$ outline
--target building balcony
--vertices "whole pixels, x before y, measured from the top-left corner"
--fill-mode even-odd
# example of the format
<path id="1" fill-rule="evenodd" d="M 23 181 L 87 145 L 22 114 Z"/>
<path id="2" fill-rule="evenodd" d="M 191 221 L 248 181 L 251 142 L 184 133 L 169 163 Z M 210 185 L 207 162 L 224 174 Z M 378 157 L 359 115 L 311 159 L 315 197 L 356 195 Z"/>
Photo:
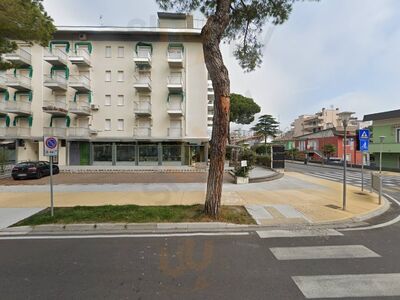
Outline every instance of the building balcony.
<path id="1" fill-rule="evenodd" d="M 400 153 L 400 143 L 385 143 L 381 145 L 380 143 L 375 143 L 377 144 L 370 143 L 369 146 L 369 153 L 378 153 L 382 150 L 383 153 Z"/>
<path id="2" fill-rule="evenodd" d="M 8 127 L 6 130 L 6 137 L 11 138 L 27 138 L 31 136 L 31 128 L 29 127 L 24 127 L 17 126 L 13 127 Z"/>
<path id="3" fill-rule="evenodd" d="M 8 101 L 0 100 L 0 116 L 3 116 L 7 114 L 8 112 L 6 108 L 7 106 Z"/>
<path id="4" fill-rule="evenodd" d="M 66 138 L 67 136 L 67 128 L 65 127 L 44 127 L 43 130 L 43 135 L 46 136 L 53 136 L 61 138 Z"/>
<path id="5" fill-rule="evenodd" d="M 177 102 L 172 102 L 168 103 L 167 110 L 168 114 L 172 117 L 179 117 L 183 116 L 183 106 L 181 101 Z"/>
<path id="6" fill-rule="evenodd" d="M 66 91 L 67 89 L 68 82 L 66 78 L 64 76 L 55 74 L 51 75 L 47 75 L 44 75 L 44 86 L 54 91 Z"/>
<path id="7" fill-rule="evenodd" d="M 7 76 L 0 75 L 0 92 L 6 91 L 7 90 L 6 77 Z"/>
<path id="8" fill-rule="evenodd" d="M 179 92 L 183 91 L 183 85 L 184 87 L 183 78 L 179 76 L 168 76 L 167 82 L 167 86 L 170 92 Z"/>
<path id="9" fill-rule="evenodd" d="M 69 112 L 80 116 L 87 116 L 91 115 L 91 111 L 90 104 L 87 102 L 80 102 L 70 101 L 69 104 Z"/>
<path id="10" fill-rule="evenodd" d="M 68 112 L 67 104 L 65 100 L 64 101 L 58 100 L 47 100 L 43 102 L 43 108 L 42 106 L 43 112 L 50 114 L 54 116 L 66 116 Z"/>
<path id="11" fill-rule="evenodd" d="M 168 63 L 171 68 L 183 68 L 184 57 L 183 52 L 168 51 L 167 53 L 167 57 Z"/>
<path id="12" fill-rule="evenodd" d="M 89 139 L 90 133 L 90 129 L 87 127 L 69 127 L 67 131 L 67 135 L 69 139 Z"/>
<path id="13" fill-rule="evenodd" d="M 68 63 L 68 54 L 61 49 L 56 47 L 55 47 L 50 50 L 49 48 L 45 50 L 44 56 L 44 60 L 50 64 L 54 66 L 66 66 Z"/>
<path id="14" fill-rule="evenodd" d="M 7 53 L 3 55 L 3 58 L 8 61 L 14 63 L 14 64 L 24 66 L 31 65 L 31 53 L 21 48 L 18 48 L 17 50 L 11 53 Z"/>
<path id="15" fill-rule="evenodd" d="M 180 138 L 182 137 L 183 129 L 181 128 L 170 128 L 172 127 L 168 128 L 168 137 L 173 138 Z"/>
<path id="16" fill-rule="evenodd" d="M 146 68 L 151 68 L 152 61 L 150 52 L 145 51 L 143 52 L 134 53 L 134 61 L 137 67 L 141 68 L 145 67 Z"/>
<path id="17" fill-rule="evenodd" d="M 134 85 L 135 89 L 139 92 L 151 92 L 151 78 L 147 76 L 142 76 L 136 77 L 135 75 L 135 81 Z"/>
<path id="18" fill-rule="evenodd" d="M 69 86 L 74 89 L 80 92 L 90 92 L 91 90 L 91 82 L 89 78 L 84 75 L 71 75 L 69 78 Z"/>
<path id="19" fill-rule="evenodd" d="M 138 102 L 134 102 L 134 113 L 139 116 L 151 116 L 151 102 L 149 101 L 136 101 Z"/>
<path id="20" fill-rule="evenodd" d="M 8 127 L 0 127 L 0 135 L 1 137 L 5 137 L 7 135 L 7 131 Z"/>
<path id="21" fill-rule="evenodd" d="M 6 111 L 9 113 L 13 113 L 19 115 L 31 115 L 32 113 L 31 106 L 31 102 L 29 101 L 15 101 L 9 100 L 11 101 L 7 101 L 6 107 Z"/>
<path id="22" fill-rule="evenodd" d="M 75 53 L 71 54 L 69 57 L 70 62 L 73 64 L 80 66 L 90 67 L 91 65 L 91 55 L 87 49 L 82 48 L 78 48 Z"/>
<path id="23" fill-rule="evenodd" d="M 17 75 L 15 76 L 11 74 L 7 74 L 6 77 L 6 84 L 7 86 L 15 89 L 21 91 L 27 91 L 31 90 L 31 78 L 26 76 L 21 75 Z"/>
<path id="24" fill-rule="evenodd" d="M 134 134 L 133 132 L 134 137 L 138 138 L 142 138 L 151 137 L 151 127 L 141 127 L 139 126 L 134 128 Z"/>

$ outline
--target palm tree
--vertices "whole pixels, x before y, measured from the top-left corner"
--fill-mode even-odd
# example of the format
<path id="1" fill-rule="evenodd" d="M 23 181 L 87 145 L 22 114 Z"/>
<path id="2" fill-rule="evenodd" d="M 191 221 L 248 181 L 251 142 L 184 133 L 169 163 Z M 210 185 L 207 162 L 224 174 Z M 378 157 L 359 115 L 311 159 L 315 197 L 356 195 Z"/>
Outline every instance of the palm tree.
<path id="1" fill-rule="evenodd" d="M 277 122 L 273 116 L 269 115 L 263 115 L 258 118 L 258 122 L 257 123 L 252 129 L 257 135 L 263 137 L 265 145 L 267 143 L 267 139 L 269 136 L 274 137 L 277 135 L 278 131 L 279 122 Z"/>

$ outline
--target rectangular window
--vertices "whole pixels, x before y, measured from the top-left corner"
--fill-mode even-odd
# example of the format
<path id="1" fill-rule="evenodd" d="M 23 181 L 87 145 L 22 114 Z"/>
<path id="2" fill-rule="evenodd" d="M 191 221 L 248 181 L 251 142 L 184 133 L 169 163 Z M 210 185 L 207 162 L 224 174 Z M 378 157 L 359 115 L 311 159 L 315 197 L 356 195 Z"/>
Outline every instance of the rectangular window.
<path id="1" fill-rule="evenodd" d="M 118 76 L 117 81 L 119 82 L 123 82 L 124 80 L 124 71 L 118 71 Z"/>
<path id="2" fill-rule="evenodd" d="M 123 46 L 119 46 L 118 49 L 118 58 L 123 58 L 124 56 L 124 47 Z"/>
<path id="3" fill-rule="evenodd" d="M 111 46 L 106 46 L 105 49 L 105 57 L 107 58 L 111 58 L 112 56 L 112 50 Z"/>
<path id="4" fill-rule="evenodd" d="M 124 129 L 124 119 L 118 119 L 117 122 L 117 130 L 119 131 L 123 131 Z"/>
<path id="5" fill-rule="evenodd" d="M 110 82 L 111 80 L 111 71 L 106 71 L 105 74 L 105 80 L 106 82 Z"/>
<path id="6" fill-rule="evenodd" d="M 398 128 L 396 129 L 397 137 L 397 143 L 400 143 L 400 128 Z"/>
<path id="7" fill-rule="evenodd" d="M 105 104 L 103 105 L 107 106 L 111 106 L 111 95 L 105 95 Z"/>
<path id="8" fill-rule="evenodd" d="M 105 119 L 105 131 L 110 131 L 111 129 L 111 119 Z"/>
<path id="9" fill-rule="evenodd" d="M 118 95 L 118 101 L 117 105 L 119 106 L 123 106 L 124 104 L 124 95 Z"/>

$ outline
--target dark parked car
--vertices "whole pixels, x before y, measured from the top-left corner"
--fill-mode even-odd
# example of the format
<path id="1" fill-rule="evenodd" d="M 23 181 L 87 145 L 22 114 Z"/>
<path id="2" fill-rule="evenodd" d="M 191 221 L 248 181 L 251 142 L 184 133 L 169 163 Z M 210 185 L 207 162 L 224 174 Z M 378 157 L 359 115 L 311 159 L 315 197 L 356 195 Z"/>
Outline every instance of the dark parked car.
<path id="1" fill-rule="evenodd" d="M 16 164 L 12 170 L 12 176 L 14 180 L 16 180 L 26 178 L 36 178 L 38 179 L 44 176 L 50 175 L 50 166 L 49 162 L 43 161 L 29 161 L 27 162 L 23 162 Z M 59 172 L 59 168 L 57 165 L 53 164 L 53 174 L 58 174 Z"/>

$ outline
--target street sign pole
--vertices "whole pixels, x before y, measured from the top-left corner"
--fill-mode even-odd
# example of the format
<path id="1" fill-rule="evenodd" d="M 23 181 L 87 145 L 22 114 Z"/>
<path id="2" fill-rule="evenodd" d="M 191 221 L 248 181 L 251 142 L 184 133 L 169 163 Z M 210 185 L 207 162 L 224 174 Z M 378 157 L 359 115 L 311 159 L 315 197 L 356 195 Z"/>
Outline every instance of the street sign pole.
<path id="1" fill-rule="evenodd" d="M 51 216 L 54 217 L 54 209 L 53 192 L 53 156 L 51 156 L 49 157 L 50 161 L 50 189 L 51 207 Z"/>
<path id="2" fill-rule="evenodd" d="M 362 158 L 361 165 L 361 191 L 364 191 L 364 152 L 362 152 L 361 160 Z"/>
<path id="3" fill-rule="evenodd" d="M 364 156 L 366 151 L 367 153 L 369 146 L 370 133 L 368 129 L 363 129 L 359 131 L 359 140 L 360 150 L 362 155 L 361 170 L 361 191 L 364 191 Z"/>

